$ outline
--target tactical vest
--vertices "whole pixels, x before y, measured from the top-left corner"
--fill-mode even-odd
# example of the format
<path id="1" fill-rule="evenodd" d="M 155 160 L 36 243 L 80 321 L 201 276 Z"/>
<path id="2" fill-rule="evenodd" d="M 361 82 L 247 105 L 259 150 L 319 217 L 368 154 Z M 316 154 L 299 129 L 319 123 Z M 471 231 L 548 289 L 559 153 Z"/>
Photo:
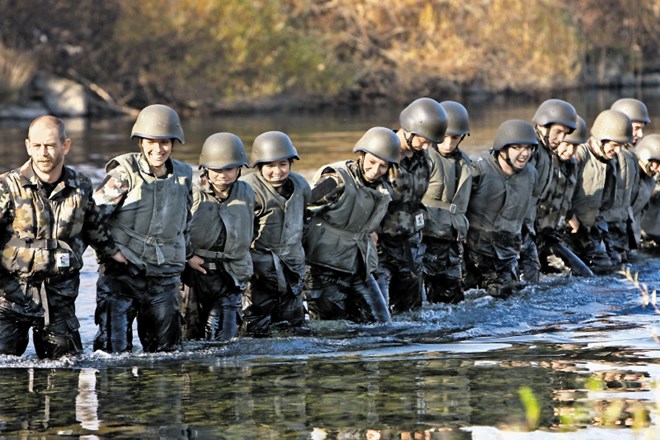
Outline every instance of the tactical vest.
<path id="1" fill-rule="evenodd" d="M 130 181 L 130 189 L 121 204 L 113 214 L 110 221 L 111 233 L 117 244 L 129 261 L 145 271 L 149 276 L 164 276 L 178 274 L 183 271 L 186 260 L 187 221 L 192 188 L 192 170 L 190 166 L 176 160 L 170 159 L 173 171 L 166 178 L 159 178 L 143 171 L 138 164 L 140 153 L 129 153 L 117 157 L 110 161 L 106 167 L 106 173 L 119 166 L 124 168 Z"/>
<path id="2" fill-rule="evenodd" d="M 461 152 L 456 152 L 450 157 L 445 157 L 432 148 L 428 150 L 431 168 L 428 188 L 422 201 L 427 210 L 428 218 L 424 227 L 424 236 L 460 241 L 466 236 L 469 224 L 466 213 L 471 191 L 472 177 L 470 166 L 471 160 Z"/>
<path id="3" fill-rule="evenodd" d="M 553 184 L 551 188 L 540 201 L 537 212 L 536 221 L 539 230 L 547 229 L 556 230 L 560 230 L 565 225 L 567 220 L 566 216 L 571 207 L 573 195 L 577 182 L 577 163 L 573 157 L 566 161 L 561 161 L 553 152 L 553 160 L 556 164 L 553 168 Z"/>
<path id="4" fill-rule="evenodd" d="M 522 170 L 511 175 L 506 175 L 493 155 L 486 153 L 474 164 L 476 178 L 478 182 L 472 192 L 468 206 L 467 217 L 470 223 L 467 242 L 468 246 L 485 254 L 499 257 L 501 259 L 516 258 L 520 251 L 522 226 L 533 198 L 537 196 L 537 173 L 535 169 L 528 165 Z"/>
<path id="5" fill-rule="evenodd" d="M 622 147 L 617 155 L 618 169 L 619 173 L 616 180 L 615 196 L 613 206 L 609 209 L 603 212 L 603 218 L 609 223 L 625 223 L 628 219 L 632 220 L 633 216 L 631 208 L 631 197 L 633 186 L 639 172 L 639 168 L 636 155 L 625 147 Z"/>
<path id="6" fill-rule="evenodd" d="M 608 170 L 608 164 L 597 157 L 591 150 L 587 144 L 580 144 L 576 151 L 575 156 L 578 166 L 578 179 L 572 202 L 572 211 L 581 223 L 588 229 L 593 225 L 600 211 L 604 196 L 604 193 Z M 593 144 L 597 142 L 594 138 L 590 138 L 589 142 Z M 597 149 L 597 144 L 593 146 Z"/>
<path id="7" fill-rule="evenodd" d="M 430 173 L 429 153 L 425 150 L 414 153 L 411 158 L 402 158 L 398 166 L 390 167 L 387 180 L 393 190 L 392 201 L 389 205 L 385 216 L 382 221 L 379 234 L 395 237 L 411 237 L 423 229 L 427 215 L 422 200 L 428 188 Z"/>
<path id="8" fill-rule="evenodd" d="M 262 267 L 276 270 L 280 261 L 290 270 L 295 273 L 302 279 L 305 272 L 305 255 L 303 245 L 303 239 L 305 211 L 310 195 L 310 186 L 301 175 L 294 173 L 288 174 L 294 189 L 292 194 L 287 198 L 283 197 L 263 178 L 259 172 L 255 172 L 241 178 L 252 187 L 261 206 L 255 214 L 258 224 L 258 229 L 252 245 L 252 253 L 255 264 L 255 271 Z"/>
<path id="9" fill-rule="evenodd" d="M 82 255 L 87 246 L 83 238 L 83 228 L 87 211 L 87 206 L 92 196 L 92 185 L 88 178 L 67 167 L 63 169 L 64 177 L 48 198 L 37 188 L 36 177 L 29 179 L 22 174 L 32 165 L 29 161 L 19 169 L 13 170 L 3 175 L 3 186 L 7 187 L 12 207 L 11 222 L 7 225 L 2 238 L 2 267 L 8 272 L 21 277 L 28 277 L 40 280 L 54 276 L 78 272 L 83 265 Z"/>
<path id="10" fill-rule="evenodd" d="M 206 263 L 221 264 L 227 272 L 239 286 L 249 280 L 253 273 L 252 262 L 249 249 L 253 236 L 254 210 L 254 193 L 248 184 L 239 180 L 232 185 L 228 198 L 220 202 L 209 187 L 205 187 L 199 182 L 193 186 L 193 197 L 192 216 L 190 230 L 190 238 L 194 254 L 203 258 Z"/>
<path id="11" fill-rule="evenodd" d="M 318 170 L 314 177 L 314 182 L 318 181 L 325 172 L 336 172 L 342 177 L 344 185 L 343 191 L 336 202 L 315 212 L 309 222 L 305 242 L 305 249 L 308 263 L 351 274 L 357 274 L 359 268 L 358 261 L 362 261 L 366 269 L 365 280 L 377 267 L 377 254 L 376 247 L 369 234 L 377 228 L 386 212 L 391 198 L 390 190 L 385 182 L 376 188 L 365 186 L 348 166 L 351 162 L 338 162 L 325 166 Z"/>

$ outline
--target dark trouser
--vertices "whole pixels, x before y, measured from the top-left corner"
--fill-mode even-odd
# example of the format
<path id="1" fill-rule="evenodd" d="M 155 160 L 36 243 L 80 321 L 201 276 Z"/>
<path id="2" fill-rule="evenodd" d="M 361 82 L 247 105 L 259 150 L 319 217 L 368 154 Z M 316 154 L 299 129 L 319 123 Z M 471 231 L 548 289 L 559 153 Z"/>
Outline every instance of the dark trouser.
<path id="1" fill-rule="evenodd" d="M 613 264 L 618 265 L 628 260 L 628 256 L 630 249 L 627 222 L 608 222 L 608 232 L 604 238 L 606 249 L 609 257 Z"/>
<path id="2" fill-rule="evenodd" d="M 210 341 L 230 340 L 238 335 L 238 323 L 241 306 L 242 290 L 237 286 L 232 278 L 222 267 L 222 263 L 218 262 L 216 265 L 217 269 L 211 270 L 205 263 L 206 275 L 187 266 L 183 278 L 186 287 L 184 291 L 186 333 L 186 337 L 190 339 L 204 339 Z"/>
<path id="3" fill-rule="evenodd" d="M 2 294 L 0 292 L 0 353 L 19 356 L 25 352 L 29 339 L 28 330 L 33 327 L 33 339 L 37 355 L 41 358 L 58 358 L 65 355 L 78 354 L 83 350 L 79 330 L 79 323 L 75 313 L 75 302 L 79 289 L 79 275 L 76 273 L 65 278 L 57 279 L 50 279 L 38 284 L 21 282 L 14 278 L 7 277 L 3 282 Z M 47 323 L 40 303 L 40 289 L 44 287 L 48 304 Z"/>
<path id="4" fill-rule="evenodd" d="M 517 258 L 500 259 L 496 255 L 492 256 L 481 253 L 468 247 L 466 254 L 466 265 L 467 269 L 466 280 L 466 287 L 471 288 L 475 287 L 485 289 L 491 296 L 504 299 L 509 296 L 521 286 L 518 279 L 517 270 Z"/>
<path id="5" fill-rule="evenodd" d="M 181 315 L 179 309 L 180 275 L 158 277 L 145 275 L 126 266 L 118 263 L 110 262 L 102 266 L 97 283 L 97 306 L 95 314 L 95 321 L 99 327 L 94 343 L 94 349 L 109 352 L 123 352 L 132 350 L 132 324 L 137 316 L 138 334 L 145 352 L 172 351 L 179 348 L 181 336 Z"/>
<path id="6" fill-rule="evenodd" d="M 566 234 L 567 243 L 570 247 L 589 267 L 595 274 L 603 274 L 610 273 L 615 267 L 606 250 L 604 238 L 607 234 L 607 230 L 595 224 L 589 229 L 581 225 L 576 233 L 570 233 Z"/>
<path id="7" fill-rule="evenodd" d="M 423 242 L 427 245 L 424 256 L 425 280 L 425 284 L 428 303 L 445 303 L 456 304 L 464 299 L 462 272 L 463 252 L 463 246 L 462 242 L 455 240 L 445 240 L 429 237 L 425 237 Z"/>
<path id="8" fill-rule="evenodd" d="M 304 304 L 302 280 L 287 283 L 287 292 L 278 291 L 278 285 L 260 274 L 255 273 L 245 293 L 245 299 L 244 318 L 247 323 L 246 330 L 248 334 L 259 335 L 267 334 L 272 324 L 285 323 L 290 327 L 302 327 L 305 323 L 305 308 Z M 293 273 L 286 278 L 294 278 Z"/>
<path id="9" fill-rule="evenodd" d="M 390 322 L 391 320 L 385 300 L 372 274 L 365 280 L 364 275 L 356 274 L 348 274 L 329 269 L 316 266 L 310 266 L 306 278 L 306 296 L 312 317 L 323 320 L 332 320 L 345 319 L 360 323 L 369 322 Z"/>
<path id="10" fill-rule="evenodd" d="M 518 264 L 522 279 L 526 282 L 536 283 L 540 281 L 541 265 L 537 245 L 532 235 L 528 233 L 524 234 L 524 235 Z"/>
<path id="11" fill-rule="evenodd" d="M 392 313 L 399 313 L 418 308 L 422 306 L 423 284 L 423 265 L 424 245 L 421 240 L 421 232 L 409 238 L 391 237 L 383 235 L 379 236 L 378 245 L 379 266 L 378 273 L 378 284 L 383 295 L 387 302 Z"/>

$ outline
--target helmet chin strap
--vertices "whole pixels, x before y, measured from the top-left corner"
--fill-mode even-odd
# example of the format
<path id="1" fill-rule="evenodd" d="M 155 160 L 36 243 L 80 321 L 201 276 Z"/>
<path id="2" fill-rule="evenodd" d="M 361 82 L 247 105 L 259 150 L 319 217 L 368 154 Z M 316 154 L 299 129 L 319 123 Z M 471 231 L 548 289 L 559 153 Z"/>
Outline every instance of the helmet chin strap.
<path id="1" fill-rule="evenodd" d="M 535 129 L 536 132 L 538 137 L 541 138 L 545 146 L 546 146 L 553 151 L 557 150 L 551 146 L 549 140 L 549 135 L 550 129 L 546 126 L 543 127 L 547 130 L 545 130 L 545 133 L 542 133 L 540 129 L 537 126 Z"/>
<path id="2" fill-rule="evenodd" d="M 410 149 L 410 150 L 414 151 L 414 149 L 412 144 L 412 140 L 416 134 L 410 133 L 410 137 L 407 137 L 405 134 L 405 129 L 404 131 L 404 139 L 405 139 L 407 144 Z"/>
<path id="3" fill-rule="evenodd" d="M 509 148 L 507 145 L 506 150 L 506 155 L 504 159 L 505 163 L 512 169 L 514 173 L 518 173 L 522 171 L 521 169 L 517 169 L 513 164 L 510 159 L 509 154 Z"/>

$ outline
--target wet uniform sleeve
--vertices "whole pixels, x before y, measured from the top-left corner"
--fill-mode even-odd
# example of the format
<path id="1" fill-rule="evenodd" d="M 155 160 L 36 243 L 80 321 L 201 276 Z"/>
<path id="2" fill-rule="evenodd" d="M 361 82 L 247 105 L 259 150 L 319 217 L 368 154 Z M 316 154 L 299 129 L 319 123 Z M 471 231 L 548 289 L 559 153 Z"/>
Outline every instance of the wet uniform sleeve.
<path id="1" fill-rule="evenodd" d="M 100 260 L 104 260 L 112 257 L 119 250 L 111 236 L 106 223 L 99 208 L 91 195 L 92 191 L 90 183 L 89 195 L 85 208 L 85 214 L 83 231 L 85 242 L 90 244 L 96 252 Z"/>
<path id="2" fill-rule="evenodd" d="M 131 182 L 127 171 L 121 167 L 117 167 L 109 171 L 99 188 L 95 192 L 93 197 L 96 204 L 103 219 L 107 220 L 121 204 L 124 198 L 131 188 Z"/>
<path id="3" fill-rule="evenodd" d="M 186 252 L 186 260 L 190 259 L 193 255 L 193 248 L 190 236 L 192 221 L 193 197 L 192 183 L 190 179 L 187 182 L 188 187 L 187 198 L 187 213 L 186 226 L 184 232 Z"/>

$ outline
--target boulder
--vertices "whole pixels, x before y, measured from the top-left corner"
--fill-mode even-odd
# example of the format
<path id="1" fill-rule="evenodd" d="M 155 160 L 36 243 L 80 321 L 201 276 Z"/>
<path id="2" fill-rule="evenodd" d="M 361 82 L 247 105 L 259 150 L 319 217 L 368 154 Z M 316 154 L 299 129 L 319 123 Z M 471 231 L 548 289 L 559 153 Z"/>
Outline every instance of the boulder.
<path id="1" fill-rule="evenodd" d="M 42 97 L 44 103 L 51 114 L 59 116 L 79 117 L 88 115 L 88 104 L 85 89 L 82 85 L 74 81 L 67 79 L 50 75 L 39 75 L 35 80 L 34 84 L 37 91 Z"/>

